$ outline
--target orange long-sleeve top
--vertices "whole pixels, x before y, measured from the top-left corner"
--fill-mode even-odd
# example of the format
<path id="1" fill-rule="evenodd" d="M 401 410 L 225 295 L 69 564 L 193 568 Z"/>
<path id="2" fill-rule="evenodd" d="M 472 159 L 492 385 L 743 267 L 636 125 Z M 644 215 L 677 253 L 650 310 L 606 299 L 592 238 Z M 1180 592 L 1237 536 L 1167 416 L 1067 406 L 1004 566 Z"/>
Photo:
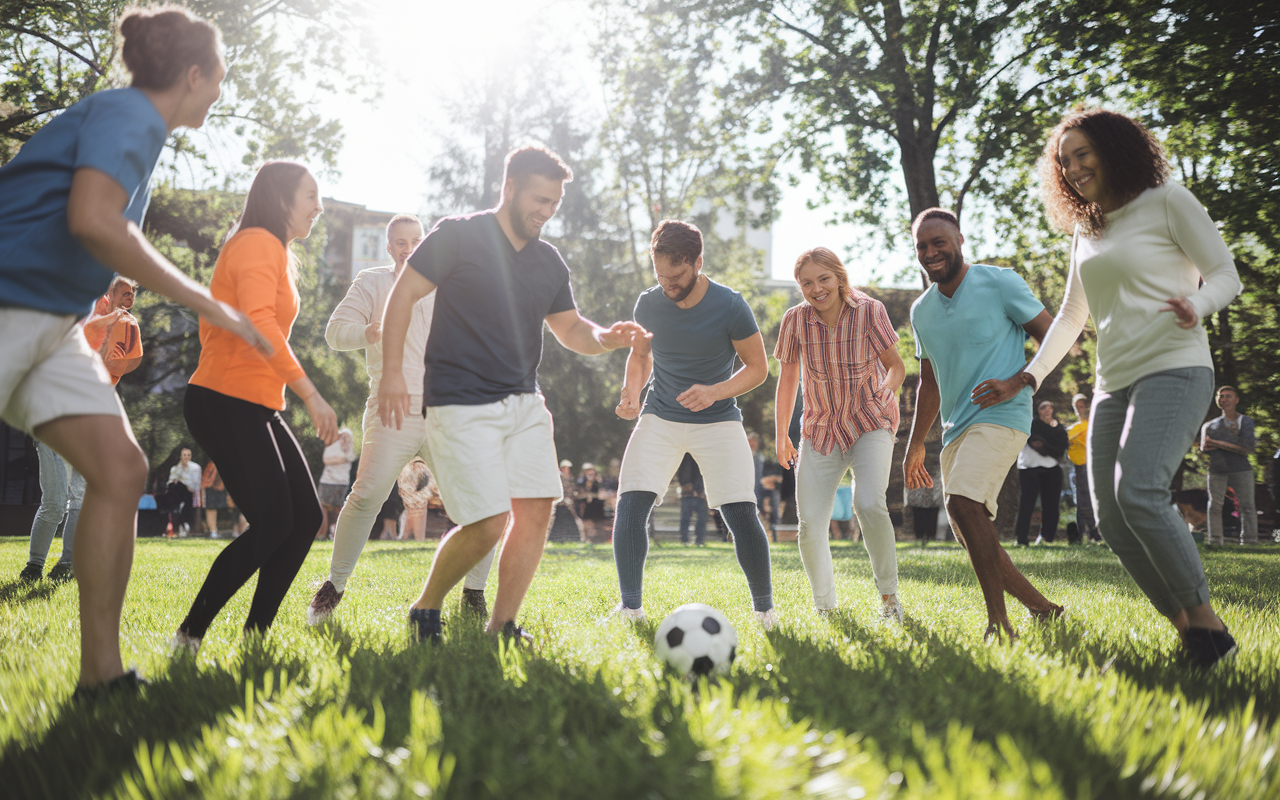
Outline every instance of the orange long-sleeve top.
<path id="1" fill-rule="evenodd" d="M 304 377 L 305 373 L 287 342 L 299 309 L 299 296 L 290 274 L 287 251 L 279 239 L 264 228 L 249 228 L 238 232 L 223 247 L 215 267 L 210 285 L 212 297 L 242 310 L 273 347 L 274 355 L 267 360 L 237 335 L 200 320 L 199 333 L 202 349 L 198 366 L 188 383 L 277 410 L 285 408 L 284 391 L 286 384 Z"/>

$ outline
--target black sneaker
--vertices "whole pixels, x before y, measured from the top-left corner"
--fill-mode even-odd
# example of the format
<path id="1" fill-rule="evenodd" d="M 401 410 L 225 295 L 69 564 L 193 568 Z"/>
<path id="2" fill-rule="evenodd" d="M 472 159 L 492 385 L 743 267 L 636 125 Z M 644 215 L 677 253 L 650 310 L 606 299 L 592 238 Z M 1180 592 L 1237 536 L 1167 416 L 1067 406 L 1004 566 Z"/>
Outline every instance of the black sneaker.
<path id="1" fill-rule="evenodd" d="M 501 631 L 502 635 L 509 643 L 513 642 L 520 645 L 531 645 L 533 641 L 532 635 L 516 624 L 513 620 L 509 620 L 504 625 Z"/>
<path id="2" fill-rule="evenodd" d="M 18 581 L 25 583 L 32 583 L 37 582 L 43 579 L 43 574 L 42 567 L 29 564 L 19 573 Z"/>
<path id="3" fill-rule="evenodd" d="M 130 670 L 120 676 L 105 683 L 90 687 L 78 686 L 72 696 L 72 702 L 79 704 L 97 701 L 107 696 L 119 693 L 135 694 L 142 688 L 149 685 L 148 681 L 137 674 L 136 670 Z"/>
<path id="4" fill-rule="evenodd" d="M 489 614 L 484 590 L 480 589 L 476 590 L 472 589 L 463 588 L 461 609 L 466 615 L 482 618 L 487 618 Z"/>
<path id="5" fill-rule="evenodd" d="M 312 626 L 317 626 L 325 623 L 330 619 L 336 607 L 344 596 L 344 592 L 338 592 L 330 580 L 326 580 L 316 593 L 307 610 L 307 625 Z"/>
<path id="6" fill-rule="evenodd" d="M 50 572 L 48 575 L 48 580 L 58 583 L 63 583 L 71 581 L 75 578 L 73 567 L 70 563 L 59 561 Z"/>
<path id="7" fill-rule="evenodd" d="M 1226 628 L 1219 630 L 1197 627 L 1189 627 L 1181 634 L 1184 656 L 1190 663 L 1203 669 L 1210 669 L 1220 662 L 1234 658 L 1237 650 L 1236 642 Z"/>
<path id="8" fill-rule="evenodd" d="M 442 640 L 444 621 L 439 618 L 439 610 L 418 609 L 412 608 L 409 614 L 409 620 L 411 636 L 415 642 L 429 642 L 433 644 L 439 644 Z"/>

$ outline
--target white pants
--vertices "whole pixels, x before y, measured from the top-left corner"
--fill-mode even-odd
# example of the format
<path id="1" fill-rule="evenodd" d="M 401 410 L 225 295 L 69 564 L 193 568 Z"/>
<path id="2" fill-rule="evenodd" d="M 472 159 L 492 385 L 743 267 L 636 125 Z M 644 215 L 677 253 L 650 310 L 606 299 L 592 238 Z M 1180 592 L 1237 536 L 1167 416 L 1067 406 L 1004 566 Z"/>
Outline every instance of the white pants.
<path id="1" fill-rule="evenodd" d="M 796 499 L 799 522 L 798 543 L 803 565 L 811 585 L 816 608 L 833 609 L 838 603 L 829 544 L 829 531 L 836 491 L 844 474 L 853 468 L 854 507 L 870 559 L 877 590 L 882 595 L 897 594 L 896 536 L 887 507 L 887 487 L 892 464 L 894 437 L 890 431 L 882 429 L 862 434 L 848 450 L 842 451 L 836 445 L 827 456 L 814 450 L 808 439 L 802 440 L 796 478 Z"/>
<path id="2" fill-rule="evenodd" d="M 663 419 L 654 414 L 642 414 L 630 437 L 622 461 L 619 478 L 619 495 L 632 491 L 653 492 L 660 504 L 685 454 L 691 454 L 702 472 L 709 507 L 717 508 L 725 504 L 756 501 L 754 464 L 743 424 L 738 421 L 711 423 L 681 423 Z"/>
<path id="3" fill-rule="evenodd" d="M 1255 477 L 1252 470 L 1227 473 L 1209 473 L 1208 478 L 1209 500 L 1207 514 L 1207 544 L 1223 544 L 1223 539 L 1222 511 L 1227 487 L 1234 489 L 1238 501 L 1241 520 L 1241 542 L 1245 544 L 1254 544 L 1258 543 L 1257 514 L 1255 500 Z"/>
<path id="4" fill-rule="evenodd" d="M 363 423 L 363 440 L 357 477 L 337 519 L 329 579 L 339 593 L 343 591 L 366 542 L 376 518 L 405 465 L 420 454 L 430 464 L 426 451 L 426 426 L 424 418 L 416 413 L 406 416 L 400 429 L 382 426 L 376 405 L 366 408 Z M 497 546 L 466 576 L 464 588 L 484 590 Z M 420 408 L 420 402 L 410 407 Z"/>

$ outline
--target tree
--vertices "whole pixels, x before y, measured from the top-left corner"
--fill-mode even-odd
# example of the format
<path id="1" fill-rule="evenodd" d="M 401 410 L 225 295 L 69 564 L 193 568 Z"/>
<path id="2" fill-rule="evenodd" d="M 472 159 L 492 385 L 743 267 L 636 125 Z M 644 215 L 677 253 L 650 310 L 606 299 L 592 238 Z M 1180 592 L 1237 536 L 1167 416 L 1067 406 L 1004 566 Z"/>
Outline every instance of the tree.
<path id="1" fill-rule="evenodd" d="M 358 40 L 367 33 L 357 0 L 274 2 L 270 0 L 189 0 L 190 10 L 218 25 L 223 34 L 228 64 L 222 100 L 216 105 L 202 133 L 178 132 L 169 142 L 173 154 L 209 168 L 200 183 L 211 179 L 218 183 L 243 177 L 262 160 L 273 158 L 308 158 L 334 170 L 342 139 L 340 123 L 312 111 L 313 101 L 321 93 L 374 91 L 368 71 L 350 68 L 359 59 Z M 96 91 L 118 85 L 125 74 L 118 63 L 117 18 L 128 4 L 121 0 L 0 0 L 0 163 L 7 162 L 30 136 L 59 112 Z M 227 172 L 228 165 L 208 165 L 206 147 L 212 137 L 240 152 L 241 169 Z M 312 97 L 295 93 L 304 74 L 314 89 Z"/>

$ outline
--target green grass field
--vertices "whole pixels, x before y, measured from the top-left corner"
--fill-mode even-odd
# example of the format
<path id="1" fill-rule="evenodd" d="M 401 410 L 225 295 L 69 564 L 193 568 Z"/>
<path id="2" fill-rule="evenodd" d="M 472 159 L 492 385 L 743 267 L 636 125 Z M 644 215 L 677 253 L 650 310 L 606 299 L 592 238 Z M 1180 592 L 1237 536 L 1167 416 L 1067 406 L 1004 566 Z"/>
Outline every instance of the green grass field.
<path id="1" fill-rule="evenodd" d="M 782 625 L 766 636 L 750 618 L 745 582 L 727 544 L 697 550 L 668 545 L 650 552 L 645 600 L 649 625 L 597 624 L 616 601 L 616 579 L 608 546 L 550 546 L 521 618 L 538 640 L 530 652 L 507 649 L 458 617 L 454 593 L 443 647 L 410 644 L 404 623 L 407 605 L 419 590 L 434 546 L 371 542 L 330 628 L 306 628 L 304 608 L 328 564 L 330 545 L 317 543 L 268 637 L 250 640 L 240 634 L 250 592 L 243 589 L 211 629 L 197 660 L 171 658 L 167 647 L 221 542 L 140 540 L 124 616 L 124 658 L 153 680 L 141 695 L 84 708 L 68 704 L 79 662 L 76 585 L 21 587 L 13 581 L 26 559 L 25 538 L 0 542 L 0 796 L 19 798 L 515 797 L 526 798 L 932 797 L 1279 798 L 1280 632 L 1276 548 L 1235 549 L 1205 555 L 1215 603 L 1242 647 L 1235 662 L 1206 675 L 1179 663 L 1171 634 L 1105 548 L 1056 546 L 1013 552 L 1014 559 L 1047 595 L 1068 607 L 1068 618 L 1041 628 L 1011 607 L 1021 638 L 1014 646 L 984 645 L 982 599 L 964 553 L 955 546 L 898 547 L 906 626 L 877 629 L 869 563 L 861 545 L 833 544 L 843 611 L 824 619 L 815 614 L 795 545 L 774 546 L 774 582 Z M 652 632 L 666 612 L 695 600 L 723 609 L 740 631 L 739 657 L 728 679 L 696 690 L 664 674 L 652 655 Z"/>

